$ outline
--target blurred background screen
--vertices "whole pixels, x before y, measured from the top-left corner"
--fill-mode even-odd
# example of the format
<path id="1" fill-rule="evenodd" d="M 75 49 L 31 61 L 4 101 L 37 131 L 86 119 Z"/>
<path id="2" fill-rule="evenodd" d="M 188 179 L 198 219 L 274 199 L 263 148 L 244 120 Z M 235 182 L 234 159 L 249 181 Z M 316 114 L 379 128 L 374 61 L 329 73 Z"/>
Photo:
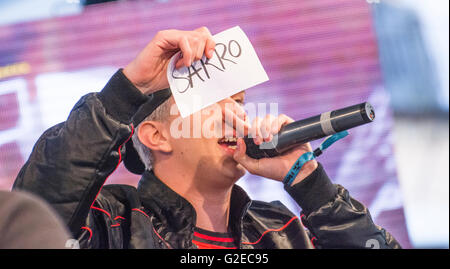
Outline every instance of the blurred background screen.
<path id="1" fill-rule="evenodd" d="M 368 100 L 375 108 L 377 117 L 374 123 L 350 130 L 350 136 L 335 145 L 319 158 L 333 182 L 345 186 L 353 196 L 369 208 L 375 222 L 390 231 L 405 248 L 448 248 L 449 244 L 449 188 L 448 113 L 449 107 L 448 46 L 448 1 L 372 0 L 324 0 L 286 1 L 251 0 L 239 1 L 146 0 L 136 1 L 18 0 L 12 1 L 2 0 L 0 7 L 0 189 L 10 189 L 19 170 L 27 159 L 36 140 L 45 129 L 66 119 L 72 107 L 83 94 L 101 90 L 112 74 L 133 59 L 157 31 L 172 28 L 191 30 L 204 25 L 214 34 L 238 25 L 246 32 L 271 80 L 247 91 L 247 102 L 278 103 L 279 112 L 300 119 Z M 252 198 L 265 201 L 280 200 L 297 214 L 301 210 L 287 195 L 279 183 L 247 175 L 237 183 L 244 187 Z M 105 184 L 122 183 L 136 186 L 139 178 L 120 166 Z"/>

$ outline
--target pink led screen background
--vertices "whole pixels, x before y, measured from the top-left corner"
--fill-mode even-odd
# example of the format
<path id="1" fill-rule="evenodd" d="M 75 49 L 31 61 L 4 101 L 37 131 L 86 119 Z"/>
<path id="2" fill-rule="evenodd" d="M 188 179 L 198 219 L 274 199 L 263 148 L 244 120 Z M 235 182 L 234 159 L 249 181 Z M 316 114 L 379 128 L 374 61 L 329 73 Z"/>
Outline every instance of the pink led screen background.
<path id="1" fill-rule="evenodd" d="M 368 206 L 376 223 L 386 228 L 406 247 L 410 247 L 396 174 L 391 132 L 392 122 L 388 96 L 383 88 L 370 7 L 364 0 L 257 1 L 197 1 L 178 0 L 161 3 L 150 1 L 137 1 L 119 2 L 89 7 L 79 15 L 0 27 L 0 67 L 23 62 L 30 68 L 22 75 L 0 78 L 0 189 L 10 189 L 17 173 L 27 158 L 36 139 L 50 125 L 49 116 L 64 120 L 68 114 L 62 111 L 63 100 L 78 87 L 85 87 L 86 78 L 99 80 L 103 86 L 114 70 L 127 64 L 146 44 L 158 30 L 173 28 L 188 30 L 206 25 L 213 34 L 238 25 L 246 32 L 270 78 L 268 82 L 248 90 L 246 98 L 248 102 L 277 102 L 280 112 L 298 119 L 369 100 L 375 108 L 378 119 L 372 124 L 352 129 L 348 137 L 333 146 L 320 159 L 333 182 L 345 186 L 354 197 Z M 255 199 L 269 200 L 280 199 L 298 214 L 299 209 L 282 190 L 280 184 L 247 175 L 240 183 Z M 139 178 L 120 167 L 106 182 L 136 185 Z M 73 95 L 71 107 L 81 95 Z M 50 84 L 56 89 L 53 93 L 46 90 Z M 97 88 L 83 89 L 87 92 L 101 90 Z"/>

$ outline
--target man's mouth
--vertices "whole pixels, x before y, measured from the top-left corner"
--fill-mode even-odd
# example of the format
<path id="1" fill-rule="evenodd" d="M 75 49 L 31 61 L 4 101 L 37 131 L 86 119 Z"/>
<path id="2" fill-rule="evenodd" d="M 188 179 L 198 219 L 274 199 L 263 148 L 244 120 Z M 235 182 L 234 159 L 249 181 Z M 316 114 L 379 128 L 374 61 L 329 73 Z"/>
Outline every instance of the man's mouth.
<path id="1" fill-rule="evenodd" d="M 223 147 L 235 150 L 237 147 L 237 138 L 235 137 L 228 137 L 224 138 L 221 138 L 217 143 Z"/>

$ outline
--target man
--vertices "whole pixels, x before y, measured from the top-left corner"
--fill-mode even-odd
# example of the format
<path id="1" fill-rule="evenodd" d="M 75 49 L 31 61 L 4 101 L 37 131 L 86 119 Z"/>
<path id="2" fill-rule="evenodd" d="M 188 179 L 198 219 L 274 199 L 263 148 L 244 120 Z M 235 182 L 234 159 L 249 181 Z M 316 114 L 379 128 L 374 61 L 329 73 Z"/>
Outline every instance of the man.
<path id="1" fill-rule="evenodd" d="M 303 209 L 302 222 L 280 202 L 267 203 L 251 200 L 242 189 L 234 184 L 246 171 L 281 182 L 298 157 L 311 149 L 309 144 L 302 145 L 279 157 L 257 160 L 247 157 L 242 139 L 208 138 L 173 137 L 171 129 L 180 118 L 176 110 L 169 113 L 174 102 L 167 87 L 166 69 L 171 56 L 181 50 L 183 56 L 176 63 L 176 67 L 189 66 L 204 55 L 211 59 L 215 45 L 207 28 L 203 27 L 194 31 L 167 30 L 159 32 L 141 53 L 128 65 L 114 75 L 101 92 L 86 95 L 75 105 L 67 121 L 48 129 L 36 143 L 34 150 L 17 177 L 14 187 L 37 193 L 53 205 L 66 222 L 73 235 L 80 240 L 81 247 L 90 248 L 314 248 L 363 248 L 375 240 L 380 248 L 400 248 L 393 237 L 383 229 L 373 224 L 369 213 L 365 207 L 350 197 L 344 188 L 332 184 L 320 164 L 313 160 L 306 163 L 290 186 L 284 187 Z M 256 144 L 270 140 L 279 129 L 293 120 L 284 115 L 257 120 L 250 126 L 238 108 L 228 110 L 226 104 L 244 103 L 244 93 L 242 92 L 216 103 L 223 110 L 221 116 L 200 112 L 182 120 L 192 120 L 198 115 L 202 124 L 209 120 L 223 122 L 234 127 L 233 133 L 242 125 L 245 133 L 254 133 Z M 102 185 L 123 159 L 131 171 L 143 174 L 137 189 L 124 185 Z M 131 142 L 132 140 L 145 168 L 136 157 Z M 225 114 L 232 114 L 231 121 L 225 122 Z"/>

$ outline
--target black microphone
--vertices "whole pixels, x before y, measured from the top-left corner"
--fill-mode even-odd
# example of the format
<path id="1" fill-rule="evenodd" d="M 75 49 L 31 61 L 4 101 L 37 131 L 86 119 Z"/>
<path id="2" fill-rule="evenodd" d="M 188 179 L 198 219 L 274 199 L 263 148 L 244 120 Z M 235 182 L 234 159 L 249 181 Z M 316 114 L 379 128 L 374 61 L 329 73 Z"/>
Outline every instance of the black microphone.
<path id="1" fill-rule="evenodd" d="M 305 143 L 325 137 L 348 129 L 372 122 L 375 118 L 375 113 L 373 107 L 367 102 L 320 114 L 316 116 L 294 122 L 283 126 L 270 142 L 264 142 L 259 146 L 254 143 L 253 138 L 246 136 L 244 140 L 246 144 L 246 154 L 253 158 L 258 159 L 277 156 L 297 145 Z"/>

